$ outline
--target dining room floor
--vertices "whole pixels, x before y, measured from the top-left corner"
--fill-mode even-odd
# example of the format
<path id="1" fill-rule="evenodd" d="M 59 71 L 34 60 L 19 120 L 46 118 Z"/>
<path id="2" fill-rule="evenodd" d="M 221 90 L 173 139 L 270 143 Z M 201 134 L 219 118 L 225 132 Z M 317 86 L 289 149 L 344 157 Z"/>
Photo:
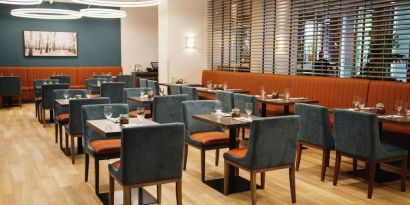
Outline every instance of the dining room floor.
<path id="1" fill-rule="evenodd" d="M 90 173 L 88 182 L 84 182 L 84 156 L 77 155 L 75 164 L 71 165 L 71 160 L 61 152 L 54 140 L 54 124 L 47 124 L 45 128 L 36 119 L 34 113 L 34 104 L 23 104 L 22 108 L 18 107 L 0 108 L 0 162 L 4 163 L 0 170 L 0 205 L 22 204 L 26 205 L 33 204 L 45 205 L 50 204 L 92 204 L 102 204 L 94 192 L 94 180 L 93 159 L 90 160 Z M 367 199 L 367 182 L 361 178 L 355 178 L 345 173 L 352 168 L 351 159 L 342 158 L 341 175 L 337 186 L 332 185 L 334 161 L 335 154 L 331 153 L 330 167 L 327 172 L 325 182 L 320 182 L 321 152 L 314 149 L 307 149 L 303 151 L 300 169 L 296 174 L 296 184 L 297 204 L 331 204 L 335 205 L 360 204 L 410 204 L 410 181 L 407 177 L 407 192 L 400 192 L 400 181 L 395 181 L 383 184 L 376 184 L 373 195 L 373 199 Z M 183 173 L 183 204 L 236 205 L 251 203 L 250 191 L 225 196 L 202 183 L 200 179 L 200 151 L 190 146 L 188 157 L 187 169 Z M 257 191 L 257 204 L 291 204 L 288 175 L 288 169 L 267 172 L 266 177 L 266 189 Z M 219 167 L 214 165 L 215 151 L 208 151 L 206 155 L 206 179 L 223 178 L 223 158 L 221 153 Z M 175 204 L 175 184 L 165 184 L 162 189 L 162 204 Z M 107 165 L 114 160 L 100 162 L 100 192 L 108 192 L 108 172 Z M 155 196 L 156 187 L 147 187 L 148 191 Z M 241 176 L 249 178 L 248 173 L 241 171 Z M 116 190 L 121 190 L 120 186 L 116 184 Z M 359 162 L 359 166 L 363 168 L 363 163 Z M 221 150 L 222 154 L 227 150 Z"/>

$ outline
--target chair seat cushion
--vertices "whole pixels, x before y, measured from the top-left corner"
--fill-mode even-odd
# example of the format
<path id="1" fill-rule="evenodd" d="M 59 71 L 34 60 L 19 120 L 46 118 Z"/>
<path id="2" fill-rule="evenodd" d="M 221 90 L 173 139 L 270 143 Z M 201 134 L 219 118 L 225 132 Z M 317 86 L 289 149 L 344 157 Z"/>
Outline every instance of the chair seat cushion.
<path id="1" fill-rule="evenodd" d="M 406 156 L 408 155 L 408 151 L 402 148 L 392 144 L 385 143 L 381 143 L 384 150 L 388 152 L 390 155 L 395 156 Z"/>
<path id="2" fill-rule="evenodd" d="M 111 164 L 113 168 L 115 168 L 117 170 L 121 169 L 120 168 L 120 166 L 121 164 L 119 159 L 118 161 L 116 161 Z"/>
<path id="3" fill-rule="evenodd" d="M 208 132 L 204 132 L 196 133 L 191 135 L 191 138 L 199 142 L 204 145 L 210 145 L 225 144 L 229 143 L 229 135 L 224 132 L 212 131 Z"/>
<path id="4" fill-rule="evenodd" d="M 108 140 L 97 140 L 93 141 L 90 143 L 90 147 L 93 149 L 96 154 L 106 154 L 115 153 L 119 153 L 121 148 L 121 140 L 119 139 L 110 139 Z"/>
<path id="5" fill-rule="evenodd" d="M 137 117 L 137 111 L 130 111 L 129 114 L 130 117 Z M 151 116 L 151 110 L 145 110 L 145 113 L 146 117 L 149 116 Z"/>
<path id="6" fill-rule="evenodd" d="M 242 158 L 246 155 L 247 151 L 247 148 L 239 148 L 237 149 L 233 149 L 228 151 L 227 154 L 229 154 L 236 157 L 241 158 Z"/>
<path id="7" fill-rule="evenodd" d="M 57 120 L 59 123 L 69 123 L 69 114 L 67 113 L 62 114 L 58 115 Z"/>

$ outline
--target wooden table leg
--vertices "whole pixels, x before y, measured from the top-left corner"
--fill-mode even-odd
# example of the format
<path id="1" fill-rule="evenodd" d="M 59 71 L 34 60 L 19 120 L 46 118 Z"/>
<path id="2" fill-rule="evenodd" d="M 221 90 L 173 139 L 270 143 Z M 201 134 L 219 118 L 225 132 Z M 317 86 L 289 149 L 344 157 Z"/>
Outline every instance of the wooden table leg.
<path id="1" fill-rule="evenodd" d="M 266 117 L 267 113 L 265 112 L 267 112 L 266 107 L 267 106 L 266 103 L 262 103 L 262 114 L 261 112 L 262 117 Z"/>

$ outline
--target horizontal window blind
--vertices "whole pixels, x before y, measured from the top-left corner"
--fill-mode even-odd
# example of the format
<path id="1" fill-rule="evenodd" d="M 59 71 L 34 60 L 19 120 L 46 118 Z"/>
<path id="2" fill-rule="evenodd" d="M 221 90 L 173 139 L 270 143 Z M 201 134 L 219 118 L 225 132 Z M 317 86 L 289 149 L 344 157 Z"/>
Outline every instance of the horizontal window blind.
<path id="1" fill-rule="evenodd" d="M 266 73 L 276 73 L 292 75 L 315 75 L 348 78 L 364 78 L 390 80 L 410 81 L 410 1 L 404 0 L 374 0 L 370 1 L 358 0 L 278 0 L 274 1 L 266 0 L 209 0 L 208 5 L 208 33 L 209 37 L 208 62 L 211 68 L 217 70 L 248 71 Z"/>

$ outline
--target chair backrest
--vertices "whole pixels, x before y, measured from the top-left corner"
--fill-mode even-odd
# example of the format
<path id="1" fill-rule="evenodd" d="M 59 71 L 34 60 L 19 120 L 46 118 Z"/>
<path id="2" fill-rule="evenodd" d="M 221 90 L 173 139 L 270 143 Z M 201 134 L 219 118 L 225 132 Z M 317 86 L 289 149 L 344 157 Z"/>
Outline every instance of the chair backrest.
<path id="1" fill-rule="evenodd" d="M 124 82 L 125 84 L 125 88 L 132 88 L 134 87 L 133 82 L 133 76 L 131 75 L 118 75 L 116 76 L 117 82 Z"/>
<path id="2" fill-rule="evenodd" d="M 222 91 L 217 91 L 216 94 L 216 99 L 221 102 L 222 106 L 222 111 L 225 112 L 231 112 L 234 105 L 234 101 L 233 94 L 232 92 Z"/>
<path id="3" fill-rule="evenodd" d="M 109 98 L 97 98 L 95 99 L 73 99 L 69 101 L 69 111 L 70 121 L 68 126 L 69 130 L 69 133 L 75 135 L 82 135 L 83 133 L 83 125 L 81 120 L 78 119 L 82 119 L 82 113 L 81 108 L 83 105 L 100 104 L 108 104 L 109 102 Z"/>
<path id="4" fill-rule="evenodd" d="M 125 85 L 125 83 L 121 82 L 108 82 L 110 83 L 105 83 L 101 84 L 101 97 L 109 97 L 112 104 L 113 103 L 123 103 L 123 101 L 124 97 L 123 92 Z"/>
<path id="5" fill-rule="evenodd" d="M 128 128 L 124 128 L 122 132 L 121 141 L 119 179 L 123 185 L 128 185 L 146 182 L 159 181 L 173 179 L 177 179 L 182 177 L 182 165 L 184 138 L 184 123 L 169 123 L 171 124 L 153 125 L 149 125 L 138 127 Z"/>
<path id="6" fill-rule="evenodd" d="M 295 106 L 295 114 L 301 116 L 301 122 L 299 136 L 299 140 L 326 148 L 334 148 L 334 139 L 331 133 L 331 129 L 330 127 L 328 109 L 325 107 L 316 105 L 297 103 Z"/>
<path id="7" fill-rule="evenodd" d="M 54 114 L 54 118 L 57 119 L 57 116 L 64 113 L 68 113 L 69 111 L 69 107 L 66 106 L 62 107 L 63 106 L 58 106 L 57 103 L 54 102 L 54 108 L 53 106 Z M 76 96 L 77 95 L 81 95 L 81 98 L 86 98 L 86 91 L 83 89 L 69 89 L 68 88 L 69 98 L 72 98 Z M 67 89 L 61 89 L 57 90 L 53 90 L 53 98 L 54 100 L 59 99 L 64 99 L 64 93 Z"/>
<path id="8" fill-rule="evenodd" d="M 214 125 L 202 121 L 196 120 L 192 118 L 193 115 L 204 114 L 210 114 L 211 112 L 215 112 L 215 108 L 216 104 L 219 101 L 213 100 L 203 100 L 199 101 L 188 101 L 182 102 L 182 114 L 183 120 L 186 126 L 186 128 L 189 134 L 193 134 L 201 132 L 212 131 L 222 131 L 223 129 Z"/>
<path id="9" fill-rule="evenodd" d="M 187 94 L 188 96 L 188 100 L 197 100 L 199 99 L 197 89 L 193 87 L 183 86 L 182 86 L 181 90 L 182 94 Z"/>
<path id="10" fill-rule="evenodd" d="M 151 106 L 147 104 L 138 103 L 134 101 L 127 99 L 130 97 L 140 97 L 140 92 L 143 91 L 146 93 L 146 88 L 124 88 L 123 94 L 124 96 L 123 103 L 124 103 L 128 104 L 129 108 L 130 111 L 134 111 L 138 108 L 136 107 L 144 107 L 147 109 Z"/>
<path id="11" fill-rule="evenodd" d="M 270 117 L 253 120 L 251 124 L 250 142 L 249 143 L 247 152 L 243 159 L 245 164 L 252 169 L 260 169 L 284 165 L 294 164 L 295 158 L 297 141 L 300 122 L 300 116 L 282 116 L 280 117 Z"/>
<path id="12" fill-rule="evenodd" d="M 182 117 L 182 103 L 183 101 L 187 101 L 188 97 L 187 95 L 170 95 L 168 96 L 158 96 L 154 98 L 153 107 L 153 113 L 152 118 L 155 122 L 163 124 L 163 123 L 182 122 L 183 122 Z"/>
<path id="13" fill-rule="evenodd" d="M 70 76 L 51 76 L 50 79 L 57 79 L 58 81 L 58 83 L 64 83 L 71 84 L 71 80 Z"/>
<path id="14" fill-rule="evenodd" d="M 338 109 L 334 109 L 335 127 L 335 149 L 342 152 L 367 159 L 372 159 L 376 157 L 376 153 L 381 145 L 380 141 L 378 120 L 376 115 L 371 113 L 366 113 L 346 110 Z"/>
<path id="15" fill-rule="evenodd" d="M 59 80 L 57 79 L 37 79 L 33 81 L 33 85 L 34 95 L 36 98 L 39 97 L 41 97 L 41 89 L 36 89 L 37 86 L 41 87 L 44 83 L 45 84 L 44 82 L 48 83 L 48 81 L 52 81 L 54 85 L 59 83 Z"/>
<path id="16" fill-rule="evenodd" d="M 149 80 L 147 80 L 147 86 L 153 91 L 154 95 L 159 95 L 159 89 L 160 91 L 159 86 L 159 85 L 157 81 Z"/>
<path id="17" fill-rule="evenodd" d="M 111 82 L 112 80 L 112 76 L 110 75 L 94 75 L 93 78 L 100 78 L 106 80 L 107 82 Z"/>
<path id="18" fill-rule="evenodd" d="M 245 111 L 246 103 L 251 103 L 253 104 L 253 108 L 252 115 L 257 116 L 259 116 L 259 112 L 257 98 L 254 96 L 243 94 L 238 93 L 234 93 L 234 97 L 233 95 L 234 101 L 234 106 L 235 108 L 239 108 L 241 113 L 246 113 Z"/>
<path id="19" fill-rule="evenodd" d="M 143 88 L 147 87 L 147 79 L 141 78 L 139 78 L 139 82 L 140 88 Z"/>
<path id="20" fill-rule="evenodd" d="M 170 91 L 171 95 L 177 95 L 182 94 L 182 86 L 180 85 L 170 85 Z"/>
<path id="21" fill-rule="evenodd" d="M 90 91 L 94 94 L 99 94 L 100 92 L 100 88 L 98 88 L 90 85 L 93 84 L 97 84 L 99 80 L 101 84 L 103 80 L 104 81 L 107 79 L 101 78 L 92 78 L 90 79 L 85 79 L 85 88 L 88 90 L 92 90 Z"/>
<path id="22" fill-rule="evenodd" d="M 52 109 L 54 104 L 54 99 L 53 92 L 54 90 L 63 89 L 69 89 L 69 84 L 44 84 L 42 85 L 41 86 L 41 95 L 42 99 L 41 104 L 42 108 L 47 109 Z"/>
<path id="23" fill-rule="evenodd" d="M 4 77 L 0 77 L 0 95 L 17 95 L 21 94 L 21 77 L 15 76 L 6 76 Z"/>
<path id="24" fill-rule="evenodd" d="M 106 119 L 104 115 L 104 107 L 108 105 L 111 106 L 112 113 L 113 113 L 112 117 L 114 118 L 119 117 L 120 114 L 128 114 L 129 110 L 128 105 L 126 104 L 95 104 L 91 105 L 84 105 L 81 107 L 82 117 L 82 122 L 83 134 L 86 140 L 90 142 L 98 139 L 102 139 L 103 137 L 92 129 L 85 125 L 88 120 L 97 120 Z"/>

